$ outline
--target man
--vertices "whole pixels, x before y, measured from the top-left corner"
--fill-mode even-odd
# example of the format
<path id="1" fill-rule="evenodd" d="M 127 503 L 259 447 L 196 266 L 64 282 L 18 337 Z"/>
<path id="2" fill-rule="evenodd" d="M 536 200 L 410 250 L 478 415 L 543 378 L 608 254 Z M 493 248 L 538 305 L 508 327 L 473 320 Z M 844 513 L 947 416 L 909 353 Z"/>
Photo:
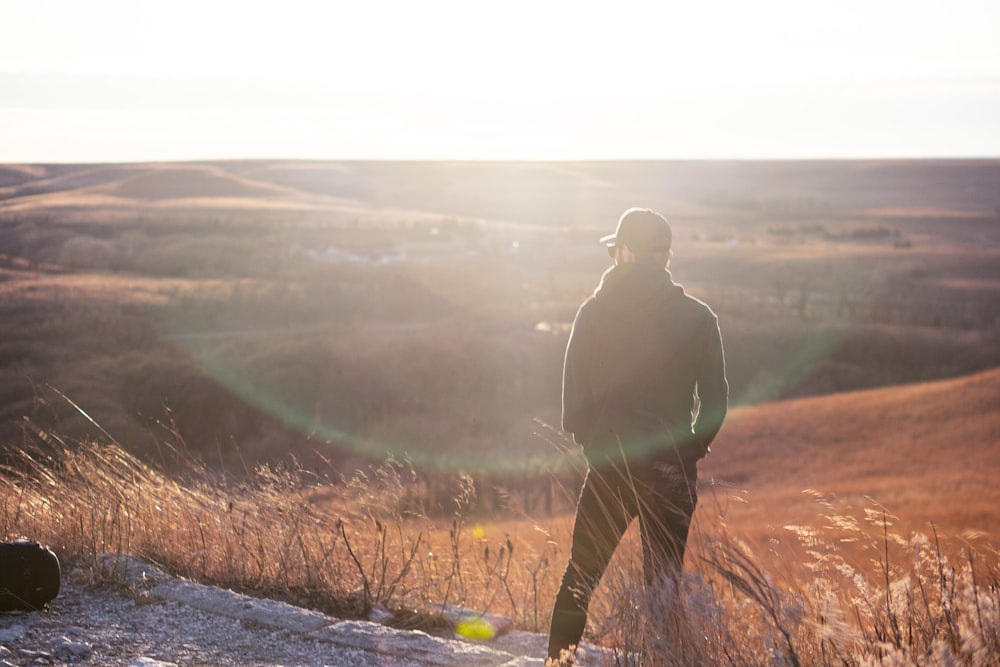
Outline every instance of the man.
<path id="1" fill-rule="evenodd" d="M 605 272 L 595 293 L 584 302 L 577 313 L 565 355 L 562 426 L 583 448 L 590 465 L 578 503 L 570 559 L 554 604 L 549 639 L 549 657 L 558 660 L 562 651 L 578 644 L 584 631 L 590 597 L 630 522 L 638 516 L 642 541 L 644 575 L 648 586 L 663 577 L 677 578 L 681 571 L 690 521 L 695 508 L 697 463 L 707 452 L 726 415 L 728 395 L 722 344 L 717 318 L 706 304 L 686 294 L 666 270 L 671 256 L 672 231 L 665 217 L 649 209 L 631 208 L 621 216 L 615 234 L 600 239 L 614 258 L 614 265 Z"/>

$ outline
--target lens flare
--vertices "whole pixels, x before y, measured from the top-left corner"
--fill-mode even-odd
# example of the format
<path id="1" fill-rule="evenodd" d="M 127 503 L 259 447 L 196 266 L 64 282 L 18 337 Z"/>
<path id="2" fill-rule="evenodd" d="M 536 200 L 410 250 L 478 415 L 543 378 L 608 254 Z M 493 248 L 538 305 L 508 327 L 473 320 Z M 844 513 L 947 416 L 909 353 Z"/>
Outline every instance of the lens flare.
<path id="1" fill-rule="evenodd" d="M 461 621 L 455 625 L 455 632 L 462 637 L 469 640 L 478 641 L 489 641 L 493 639 L 497 636 L 497 630 L 489 621 L 482 617 L 477 617 Z"/>

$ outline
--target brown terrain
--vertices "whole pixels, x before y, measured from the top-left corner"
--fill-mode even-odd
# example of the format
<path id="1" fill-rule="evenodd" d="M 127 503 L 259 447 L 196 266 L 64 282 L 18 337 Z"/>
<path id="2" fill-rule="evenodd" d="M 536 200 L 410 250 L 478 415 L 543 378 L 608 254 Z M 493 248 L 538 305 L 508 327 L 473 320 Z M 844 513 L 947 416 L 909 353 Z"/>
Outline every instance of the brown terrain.
<path id="1" fill-rule="evenodd" d="M 720 315 L 733 409 L 704 466 L 687 570 L 695 655 L 719 664 L 866 664 L 899 651 L 900 664 L 925 664 L 928 655 L 956 655 L 955 664 L 992 664 L 1000 650 L 995 631 L 1000 455 L 1000 160 L 928 161 L 460 163 L 266 161 L 103 165 L 0 165 L 0 488 L 0 520 L 8 537 L 34 536 L 67 557 L 65 592 L 46 614 L 0 618 L 0 658 L 6 662 L 316 664 L 344 658 L 341 647 L 390 630 L 348 622 L 351 632 L 320 637 L 246 616 L 256 603 L 205 583 L 359 619 L 379 609 L 408 629 L 413 605 L 451 602 L 506 615 L 526 634 L 506 648 L 516 656 L 537 656 L 566 551 L 581 459 L 558 428 L 562 355 L 574 312 L 609 262 L 597 240 L 629 205 L 653 206 L 668 215 L 676 231 L 672 275 Z M 633 530 L 599 592 L 587 641 L 650 657 L 634 598 L 636 540 Z M 104 552 L 149 557 L 178 578 L 147 591 L 101 573 Z M 358 664 L 394 664 L 378 641 L 358 653 Z M 459 665 L 480 647 L 444 647 Z M 203 593 L 234 613 L 195 608 Z M 530 660 L 496 655 L 482 664 L 538 664 Z M 285 605 L 292 619 L 314 613 Z"/>
<path id="2" fill-rule="evenodd" d="M 946 534 L 975 542 L 987 537 L 992 544 L 1000 542 L 1000 518 L 996 511 L 1000 496 L 996 478 L 1000 457 L 1000 372 L 994 369 L 962 378 L 799 399 L 736 409 L 705 463 L 705 473 L 716 478 L 721 488 L 718 494 L 744 498 L 747 504 L 733 510 L 730 526 L 763 542 L 784 526 L 810 522 L 832 502 L 857 508 L 883 507 L 894 516 L 896 531 Z"/>
<path id="3" fill-rule="evenodd" d="M 954 530 L 996 530 L 991 516 L 997 377 L 986 371 L 1000 364 L 1000 161 L 479 163 L 311 162 L 277 161 L 99 165 L 0 165 L 0 434 L 5 448 L 23 447 L 47 433 L 69 438 L 105 437 L 49 386 L 77 403 L 107 433 L 143 456 L 164 459 L 164 451 L 180 446 L 231 469 L 287 455 L 349 467 L 393 452 L 429 470 L 475 469 L 517 488 L 516 478 L 558 469 L 562 445 L 546 426 L 558 424 L 560 364 L 569 321 L 608 261 L 595 241 L 628 205 L 647 205 L 664 211 L 675 225 L 674 277 L 716 309 L 723 327 L 735 410 L 707 467 L 711 474 L 747 492 L 762 525 L 780 508 L 800 507 L 804 488 L 842 497 L 871 497 L 896 511 L 918 502 L 920 519 Z M 534 505 L 529 488 L 512 493 L 512 502 Z"/>

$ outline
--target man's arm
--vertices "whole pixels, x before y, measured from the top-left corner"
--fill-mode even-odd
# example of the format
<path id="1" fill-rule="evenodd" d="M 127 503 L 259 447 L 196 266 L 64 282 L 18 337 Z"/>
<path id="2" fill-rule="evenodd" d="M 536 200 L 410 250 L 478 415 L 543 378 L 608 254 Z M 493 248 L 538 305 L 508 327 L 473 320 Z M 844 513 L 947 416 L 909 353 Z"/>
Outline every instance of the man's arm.
<path id="1" fill-rule="evenodd" d="M 708 328 L 702 364 L 697 378 L 697 390 L 701 403 L 694 429 L 696 441 L 701 448 L 701 455 L 705 454 L 721 427 L 728 411 L 728 383 L 726 379 L 723 346 L 717 319 L 714 315 Z"/>

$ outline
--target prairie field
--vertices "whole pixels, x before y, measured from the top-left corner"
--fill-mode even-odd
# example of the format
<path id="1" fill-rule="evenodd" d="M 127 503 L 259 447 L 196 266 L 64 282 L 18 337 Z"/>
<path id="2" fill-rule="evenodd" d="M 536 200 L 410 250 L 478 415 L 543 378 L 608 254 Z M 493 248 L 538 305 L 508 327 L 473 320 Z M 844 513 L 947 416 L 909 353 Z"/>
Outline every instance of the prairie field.
<path id="1" fill-rule="evenodd" d="M 184 576 L 356 617 L 384 606 L 398 625 L 437 631 L 441 604 L 508 616 L 519 629 L 543 632 L 568 554 L 573 505 L 586 463 L 559 427 L 562 355 L 575 312 L 610 262 L 598 240 L 630 205 L 662 210 L 674 227 L 673 277 L 720 316 L 731 390 L 731 414 L 701 467 L 698 508 L 681 588 L 642 592 L 637 535 L 629 534 L 599 590 L 585 640 L 610 648 L 621 663 L 766 665 L 987 664 L 1000 659 L 1000 484 L 1000 161 L 468 163 L 264 161 L 104 165 L 0 165 L 0 524 L 5 536 L 38 538 L 99 582 L 102 552 L 141 554 Z"/>

